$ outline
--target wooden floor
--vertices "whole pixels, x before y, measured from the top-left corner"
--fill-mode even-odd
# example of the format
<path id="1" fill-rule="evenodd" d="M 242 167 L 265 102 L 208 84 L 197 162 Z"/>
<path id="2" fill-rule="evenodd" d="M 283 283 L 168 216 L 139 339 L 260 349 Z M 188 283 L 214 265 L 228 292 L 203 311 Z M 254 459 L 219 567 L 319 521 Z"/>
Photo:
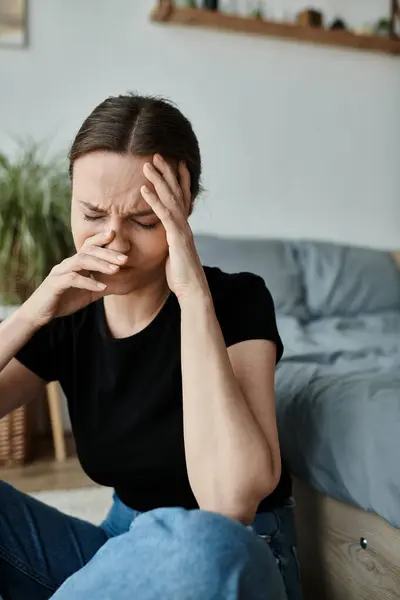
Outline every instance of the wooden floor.
<path id="1" fill-rule="evenodd" d="M 56 463 L 52 455 L 52 449 L 49 440 L 45 439 L 43 440 L 38 440 L 37 445 L 36 457 L 34 461 L 26 465 L 12 468 L 6 468 L 0 469 L 0 479 L 6 481 L 18 489 L 26 493 L 35 492 L 45 490 L 59 490 L 91 486 L 95 485 L 82 470 L 76 457 L 73 443 L 71 439 L 67 440 L 68 454 L 68 458 L 66 462 L 62 463 Z"/>

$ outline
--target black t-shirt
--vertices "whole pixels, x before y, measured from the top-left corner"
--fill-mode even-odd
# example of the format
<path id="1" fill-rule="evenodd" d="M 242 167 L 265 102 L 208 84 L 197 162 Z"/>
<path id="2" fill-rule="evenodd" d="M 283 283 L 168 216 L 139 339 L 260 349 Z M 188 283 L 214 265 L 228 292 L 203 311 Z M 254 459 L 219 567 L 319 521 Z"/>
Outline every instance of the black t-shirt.
<path id="1" fill-rule="evenodd" d="M 144 511 L 163 506 L 180 506 L 190 509 L 198 506 L 188 480 L 184 450 L 180 345 L 180 307 L 173 293 L 152 322 L 143 330 L 131 337 L 120 339 L 110 337 L 106 324 L 103 301 L 99 300 L 72 315 L 54 320 L 35 334 L 16 356 L 19 361 L 46 381 L 58 380 L 66 395 L 78 455 L 83 468 L 94 481 L 113 488 L 124 503 L 137 510 Z M 250 273 L 226 274 L 216 268 L 205 267 L 205 271 L 218 318 L 227 347 L 242 341 L 253 339 L 267 339 L 276 343 L 278 362 L 283 350 L 276 324 L 273 300 L 262 279 Z M 282 505 L 291 492 L 290 478 L 284 469 L 278 488 L 260 504 L 259 512 Z"/>

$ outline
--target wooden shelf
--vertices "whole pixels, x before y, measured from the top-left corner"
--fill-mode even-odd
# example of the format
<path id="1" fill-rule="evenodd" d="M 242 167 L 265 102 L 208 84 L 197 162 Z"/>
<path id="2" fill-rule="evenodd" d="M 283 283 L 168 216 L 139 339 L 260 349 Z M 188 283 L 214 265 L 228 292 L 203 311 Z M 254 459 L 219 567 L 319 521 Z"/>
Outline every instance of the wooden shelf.
<path id="1" fill-rule="evenodd" d="M 187 26 L 213 28 L 213 29 L 268 36 L 309 43 L 366 51 L 381 52 L 392 55 L 400 55 L 400 39 L 365 35 L 357 35 L 347 31 L 329 30 L 318 28 L 304 27 L 293 24 L 282 23 L 244 17 L 200 9 L 176 7 L 168 2 L 161 0 L 160 4 L 153 10 L 151 17 L 153 21 Z"/>

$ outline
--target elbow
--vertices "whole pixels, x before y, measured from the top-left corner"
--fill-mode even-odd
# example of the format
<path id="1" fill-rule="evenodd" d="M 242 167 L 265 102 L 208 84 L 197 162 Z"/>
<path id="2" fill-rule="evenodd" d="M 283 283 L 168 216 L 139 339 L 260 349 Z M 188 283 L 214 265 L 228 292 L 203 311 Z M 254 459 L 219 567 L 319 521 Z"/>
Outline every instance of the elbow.
<path id="1" fill-rule="evenodd" d="M 272 493 L 276 488 L 279 482 L 280 476 L 280 468 L 279 471 L 268 477 L 259 477 L 245 488 L 238 495 L 235 502 L 232 503 L 232 508 L 233 518 L 249 526 L 254 520 L 260 503 Z"/>
<path id="2" fill-rule="evenodd" d="M 256 492 L 258 500 L 258 505 L 263 500 L 272 494 L 278 485 L 280 480 L 281 472 L 281 468 L 277 472 L 260 482 L 257 488 L 256 487 Z"/>
<path id="3" fill-rule="evenodd" d="M 248 525 L 253 522 L 259 506 L 263 500 L 273 493 L 279 483 L 281 475 L 281 464 L 280 455 L 278 460 L 272 460 L 271 455 L 268 455 L 266 463 L 261 461 L 246 482 L 243 482 L 234 498 L 236 497 L 235 507 L 236 519 Z"/>
<path id="4" fill-rule="evenodd" d="M 209 496 L 204 502 L 199 503 L 201 509 L 218 513 L 247 525 L 251 525 L 256 515 L 260 503 L 274 491 L 279 482 L 281 471 L 280 464 L 273 474 L 262 476 L 263 471 L 259 471 L 245 480 L 237 481 L 227 494 L 227 486 L 218 494 L 213 494 L 211 499 Z"/>
<path id="5" fill-rule="evenodd" d="M 282 464 L 279 445 L 272 448 L 267 448 L 258 464 L 257 471 L 253 476 L 254 488 L 259 497 L 259 502 L 270 495 L 275 490 L 279 483 L 281 476 L 282 468 Z"/>

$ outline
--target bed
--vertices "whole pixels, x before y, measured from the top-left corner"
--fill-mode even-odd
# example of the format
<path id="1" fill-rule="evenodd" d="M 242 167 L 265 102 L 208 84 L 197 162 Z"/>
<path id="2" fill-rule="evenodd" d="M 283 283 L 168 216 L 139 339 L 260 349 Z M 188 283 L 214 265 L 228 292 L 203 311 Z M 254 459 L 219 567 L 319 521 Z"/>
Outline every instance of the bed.
<path id="1" fill-rule="evenodd" d="M 308 599 L 345 600 L 400 600 L 400 313 L 388 311 L 384 314 L 359 317 L 321 319 L 303 326 L 294 337 L 281 322 L 281 331 L 284 338 L 296 340 L 299 346 L 304 335 L 303 353 L 288 353 L 277 374 L 278 418 L 282 452 L 296 476 L 295 489 L 299 551 L 303 580 Z"/>
<path id="2" fill-rule="evenodd" d="M 317 490 L 345 502 L 380 515 L 394 527 L 400 528 L 400 310 L 378 315 L 367 315 L 356 317 L 322 319 L 307 324 L 294 334 L 293 328 L 280 323 L 281 334 L 285 340 L 295 339 L 297 348 L 287 347 L 286 357 L 277 372 L 278 420 L 283 452 L 289 459 L 293 472 Z M 301 342 L 302 335 L 304 339 L 303 348 Z"/>
<path id="3" fill-rule="evenodd" d="M 293 473 L 301 573 L 307 600 L 400 600 L 400 254 L 346 245 L 308 241 L 222 239 L 200 235 L 197 244 L 203 264 L 215 265 L 227 271 L 251 271 L 263 276 L 273 295 L 285 351 L 276 375 L 277 417 L 283 458 Z"/>
<path id="4" fill-rule="evenodd" d="M 296 511 L 301 571 L 307 600 L 400 600 L 400 286 L 399 255 L 366 249 L 306 243 L 296 245 L 295 251 L 304 279 L 307 317 L 302 319 L 287 315 L 280 315 L 279 324 L 286 347 L 285 357 L 277 373 L 277 410 L 282 452 L 295 476 L 294 493 L 297 505 Z"/>

